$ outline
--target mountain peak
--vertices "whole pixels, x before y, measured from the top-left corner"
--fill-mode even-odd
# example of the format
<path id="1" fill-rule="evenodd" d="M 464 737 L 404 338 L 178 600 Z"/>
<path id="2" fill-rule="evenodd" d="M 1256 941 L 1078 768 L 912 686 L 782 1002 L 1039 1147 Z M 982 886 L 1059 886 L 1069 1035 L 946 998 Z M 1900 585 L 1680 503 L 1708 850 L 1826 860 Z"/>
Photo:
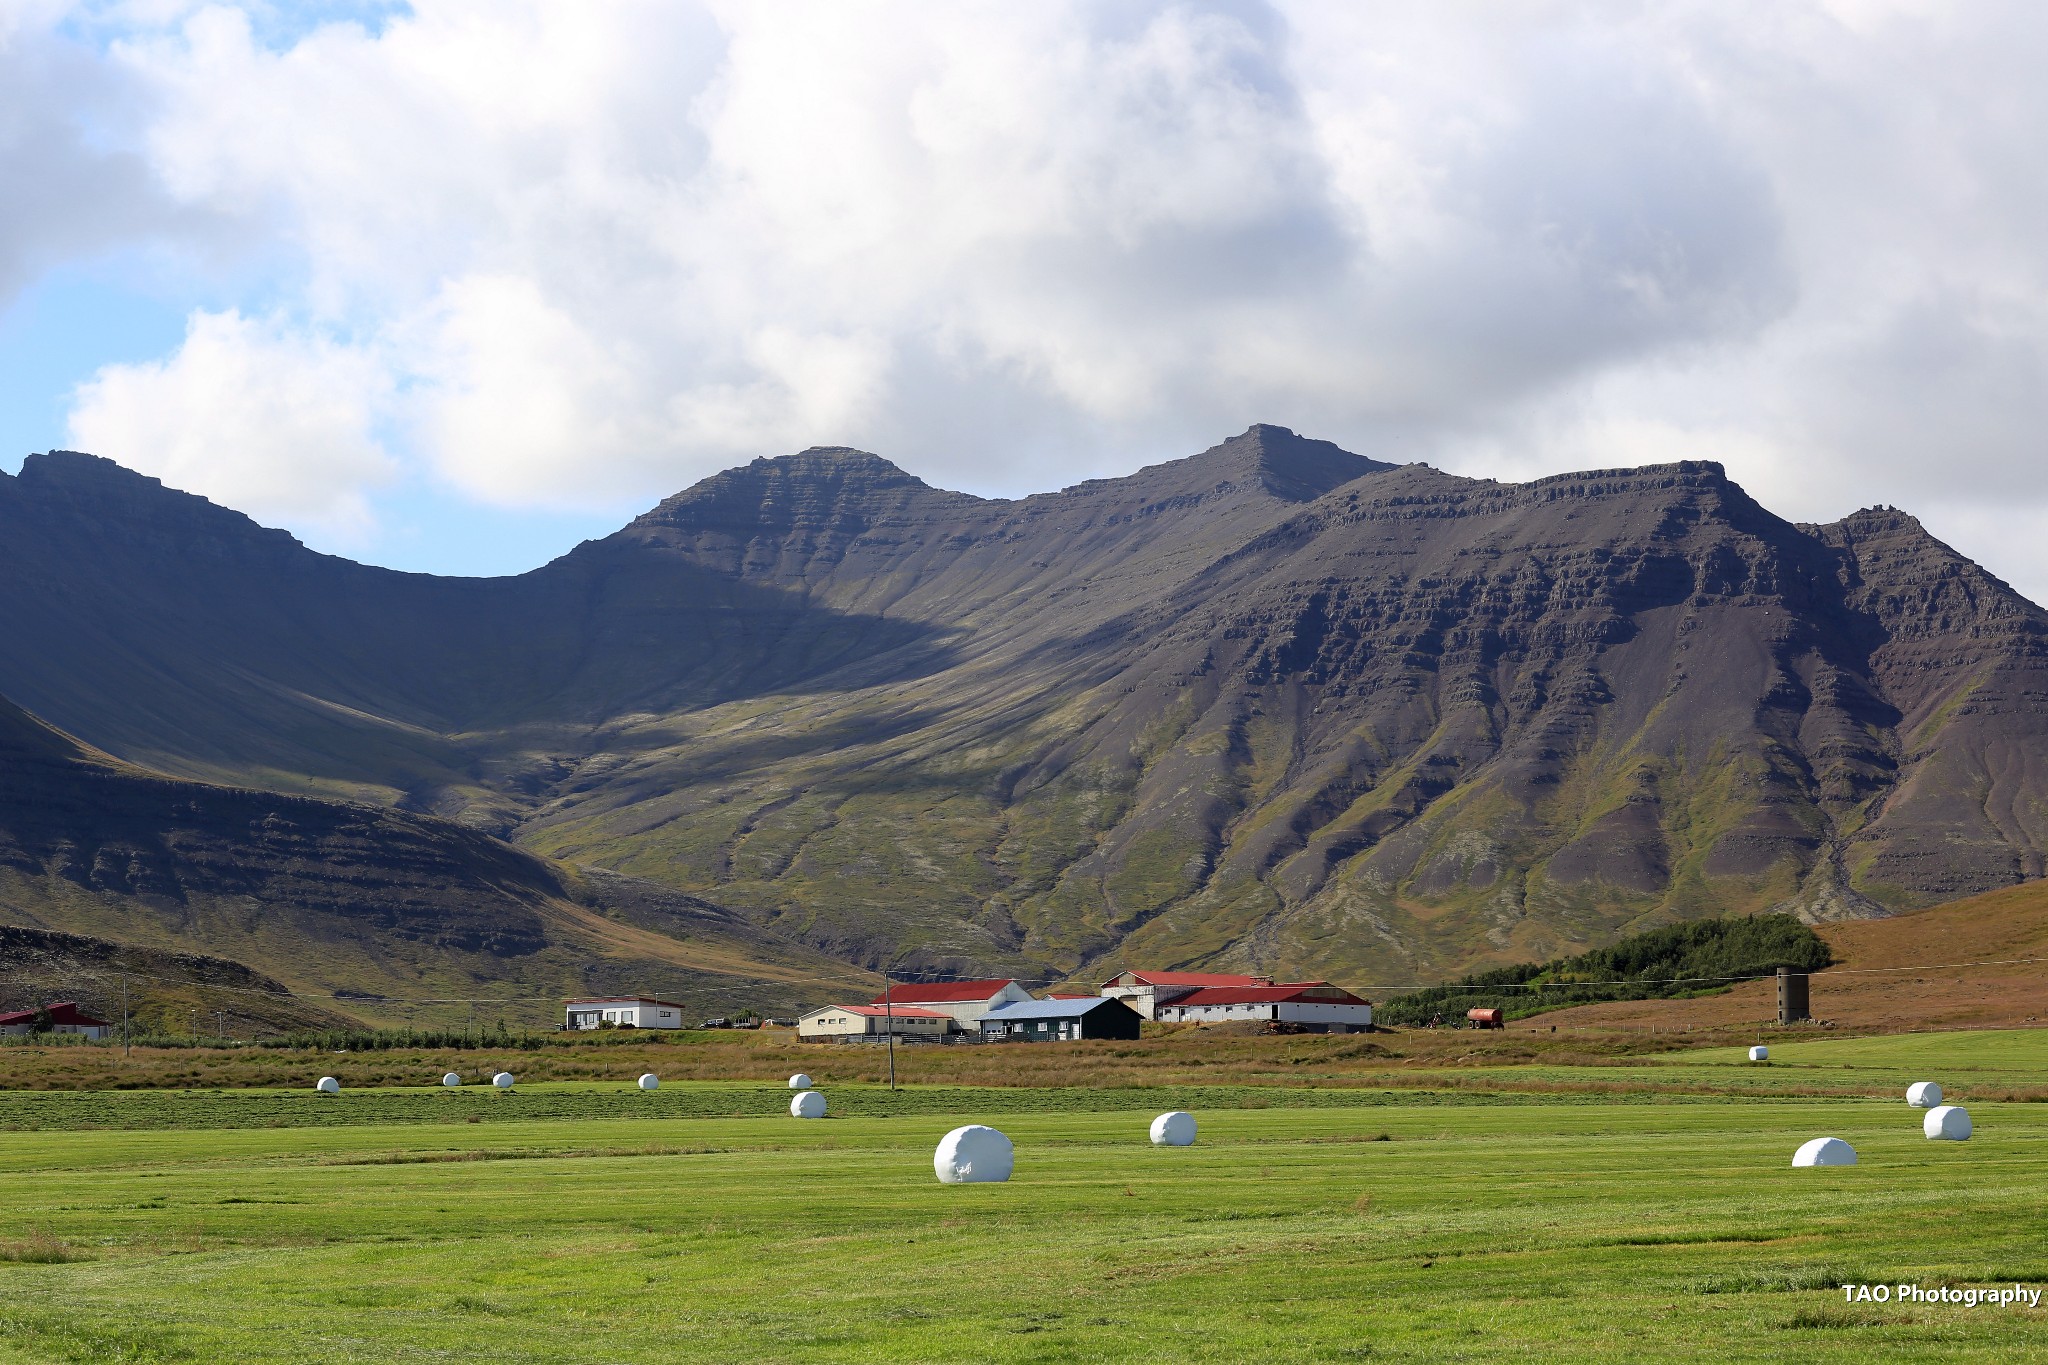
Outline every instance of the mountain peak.
<path id="1" fill-rule="evenodd" d="M 838 532 L 856 534 L 859 528 L 909 505 L 938 499 L 950 504 L 979 502 L 968 495 L 941 491 L 878 455 L 848 447 L 812 447 L 790 455 L 756 458 L 748 464 L 717 473 L 674 495 L 630 524 L 624 535 L 665 539 L 677 528 L 753 535 L 781 535 L 800 528 L 831 526 Z"/>
<path id="2" fill-rule="evenodd" d="M 1328 441 L 1306 438 L 1285 427 L 1261 423 L 1181 463 L 1192 472 L 1221 475 L 1240 486 L 1254 482 L 1271 496 L 1293 502 L 1308 502 L 1365 474 L 1390 470 L 1398 466 L 1354 454 Z"/>
<path id="3" fill-rule="evenodd" d="M 166 486 L 160 479 L 134 471 L 111 459 L 79 451 L 53 450 L 27 455 L 20 474 L 9 480 L 0 474 L 0 495 L 16 502 L 34 518 L 85 525 L 98 535 L 171 544 L 199 541 L 255 547 L 267 555 L 304 549 L 288 532 L 263 526 L 241 512 L 219 505 L 202 496 Z"/>

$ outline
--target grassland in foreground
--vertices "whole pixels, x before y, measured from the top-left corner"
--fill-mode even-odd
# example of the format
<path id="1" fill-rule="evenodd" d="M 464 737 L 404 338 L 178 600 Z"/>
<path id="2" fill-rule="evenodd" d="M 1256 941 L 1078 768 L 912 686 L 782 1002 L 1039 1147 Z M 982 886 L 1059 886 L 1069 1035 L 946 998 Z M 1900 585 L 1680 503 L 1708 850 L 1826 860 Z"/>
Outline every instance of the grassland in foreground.
<path id="1" fill-rule="evenodd" d="M 367 1092 L 325 1102 L 274 1093 L 0 1094 L 0 1121 L 31 1120 L 0 1136 L 0 1361 L 1373 1360 L 1685 1360 L 2048 1359 L 2048 1311 L 1843 1302 L 1842 1281 L 2048 1284 L 2048 1105 L 1977 1101 L 1971 1143 L 1929 1144 L 1899 1098 L 1624 1097 L 1214 1087 L 1196 1148 L 1155 1150 L 1143 1140 L 1149 1112 L 1202 1094 L 1132 1087 L 1083 1112 L 1076 1091 L 947 1087 L 890 1096 L 853 1085 L 831 1089 L 841 1117 L 811 1124 L 764 1112 L 778 1096 L 762 1086 L 670 1085 L 647 1097 L 611 1085 L 555 1083 L 522 1096 L 399 1094 L 471 1109 L 480 1122 L 388 1121 Z M 2048 1069 L 2048 1034 L 1948 1034 L 1817 1042 L 1784 1065 L 1823 1068 L 1837 1055 L 1872 1078 L 1997 1076 Z M 930 1148 L 950 1125 L 994 1121 L 1018 1141 L 1017 1177 L 1005 1186 L 939 1187 Z M 75 1129 L 43 1107 L 101 1099 L 179 1114 L 213 1126 Z M 1823 1132 L 1850 1140 L 1863 1158 L 1856 1169 L 1792 1171 L 1792 1147 Z M 238 1125 L 221 1105 L 328 1104 L 326 1124 Z M 1700 1053 L 1669 1065 L 1716 1066 Z"/>

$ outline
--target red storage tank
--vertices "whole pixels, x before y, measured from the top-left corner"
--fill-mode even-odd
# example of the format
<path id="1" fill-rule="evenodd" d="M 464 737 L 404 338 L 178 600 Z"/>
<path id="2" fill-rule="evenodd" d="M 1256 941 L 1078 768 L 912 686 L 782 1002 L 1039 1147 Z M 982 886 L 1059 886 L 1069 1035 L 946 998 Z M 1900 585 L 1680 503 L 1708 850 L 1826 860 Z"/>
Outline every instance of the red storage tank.
<path id="1" fill-rule="evenodd" d="M 1472 1008 L 1467 1011 L 1467 1018 L 1477 1027 L 1484 1029 L 1505 1029 L 1504 1011 L 1499 1008 Z"/>

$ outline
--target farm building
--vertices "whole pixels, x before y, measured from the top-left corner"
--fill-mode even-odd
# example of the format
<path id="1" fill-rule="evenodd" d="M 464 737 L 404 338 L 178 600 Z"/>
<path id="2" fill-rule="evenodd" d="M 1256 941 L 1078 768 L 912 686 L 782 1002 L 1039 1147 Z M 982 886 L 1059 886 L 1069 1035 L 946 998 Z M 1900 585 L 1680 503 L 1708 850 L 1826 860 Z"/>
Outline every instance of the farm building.
<path id="1" fill-rule="evenodd" d="M 1122 1000 L 1096 996 L 1010 1003 L 989 1012 L 980 1019 L 980 1031 L 984 1041 L 1069 1041 L 1083 1039 L 1137 1039 L 1140 1035 L 1141 1017 Z"/>
<path id="2" fill-rule="evenodd" d="M 989 1011 L 1005 1003 L 1031 1001 L 1031 994 L 1015 980 L 985 979 L 943 983 L 895 984 L 870 1004 L 881 1007 L 887 1000 L 899 1008 L 906 1006 L 947 1015 L 965 1029 L 971 1029 Z"/>
<path id="3" fill-rule="evenodd" d="M 621 1027 L 678 1029 L 684 1027 L 684 1007 L 679 1004 L 646 997 L 623 997 L 571 1000 L 566 1005 L 566 1027 L 573 1030 L 593 1030 L 606 1023 Z"/>
<path id="4" fill-rule="evenodd" d="M 1323 982 L 1204 988 L 1158 1006 L 1157 1018 L 1167 1022 L 1214 1023 L 1244 1021 L 1259 1021 L 1292 1026 L 1311 1032 L 1348 1032 L 1369 1030 L 1372 1018 L 1370 1003 L 1343 989 Z"/>
<path id="5" fill-rule="evenodd" d="M 830 1041 L 847 1038 L 888 1036 L 892 1027 L 896 1038 L 941 1038 L 955 1029 L 955 1020 L 948 1014 L 899 1004 L 886 1008 L 880 1005 L 830 1005 L 800 1016 L 797 1023 L 799 1041 Z"/>
<path id="6" fill-rule="evenodd" d="M 1157 1018 L 1157 1006 L 1181 999 L 1197 990 L 1207 988 L 1269 986 L 1272 980 L 1265 976 L 1172 972 L 1125 971 L 1103 983 L 1099 993 L 1104 997 L 1121 999 L 1144 1018 Z"/>
<path id="7" fill-rule="evenodd" d="M 39 1031 L 63 1035 L 82 1036 L 89 1039 L 103 1039 L 111 1035 L 113 1025 L 85 1014 L 74 1002 L 61 1002 L 46 1007 L 0 1014 L 0 1035 L 25 1035 Z M 38 1015 L 47 1027 L 38 1028 Z"/>

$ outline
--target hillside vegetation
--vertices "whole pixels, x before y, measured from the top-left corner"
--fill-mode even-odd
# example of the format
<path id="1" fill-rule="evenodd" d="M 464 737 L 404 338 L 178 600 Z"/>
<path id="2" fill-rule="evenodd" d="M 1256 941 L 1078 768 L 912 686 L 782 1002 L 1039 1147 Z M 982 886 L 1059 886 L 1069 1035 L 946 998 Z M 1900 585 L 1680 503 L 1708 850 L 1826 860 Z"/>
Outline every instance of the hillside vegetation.
<path id="1" fill-rule="evenodd" d="M 1393 997 L 1375 1008 L 1376 1023 L 1417 1026 L 1439 1019 L 1461 1024 L 1471 1008 L 1501 1008 L 1509 1020 L 1590 1002 L 1667 998 L 1728 990 L 1738 981 L 1774 974 L 1780 966 L 1813 973 L 1834 964 L 1830 948 L 1813 930 L 1788 914 L 1721 917 L 1666 926 L 1625 938 L 1603 949 L 1547 962 L 1514 965 L 1467 976 L 1453 984 Z"/>

